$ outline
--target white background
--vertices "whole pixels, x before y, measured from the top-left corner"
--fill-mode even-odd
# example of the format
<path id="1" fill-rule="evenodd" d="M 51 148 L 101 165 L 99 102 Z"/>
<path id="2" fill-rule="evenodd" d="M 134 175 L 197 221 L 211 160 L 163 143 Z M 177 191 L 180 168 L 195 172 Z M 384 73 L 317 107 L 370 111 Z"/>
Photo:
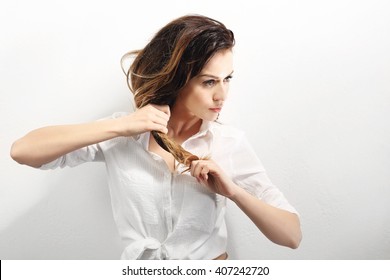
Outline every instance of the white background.
<path id="1" fill-rule="evenodd" d="M 235 72 L 228 103 L 222 114 L 222 120 L 245 131 L 272 179 L 301 214 L 303 238 L 300 248 L 293 250 L 276 245 L 267 240 L 235 205 L 228 204 L 227 222 L 230 229 L 229 252 L 232 259 L 390 259 L 390 3 L 386 1 L 287 1 L 161 1 L 1 0 L 0 8 L 0 259 L 119 259 L 122 248 L 112 216 L 104 166 L 100 164 L 85 164 L 73 169 L 42 171 L 18 165 L 9 158 L 9 150 L 12 142 L 34 128 L 52 124 L 76 123 L 95 120 L 117 111 L 126 111 L 131 105 L 131 96 L 118 62 L 125 52 L 143 47 L 158 29 L 174 18 L 191 13 L 203 14 L 221 21 L 234 31 L 237 42 L 235 49 Z"/>

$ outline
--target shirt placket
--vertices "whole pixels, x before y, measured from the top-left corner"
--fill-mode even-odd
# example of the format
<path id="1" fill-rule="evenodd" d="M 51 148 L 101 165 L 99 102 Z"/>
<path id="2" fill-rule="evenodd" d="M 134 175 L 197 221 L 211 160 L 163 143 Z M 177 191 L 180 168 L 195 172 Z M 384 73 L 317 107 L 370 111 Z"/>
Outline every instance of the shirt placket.
<path id="1" fill-rule="evenodd" d="M 170 172 L 164 172 L 163 185 L 163 215 L 167 229 L 167 232 L 170 233 L 172 232 L 172 226 L 173 222 L 172 215 L 172 186 L 174 178 L 174 174 Z"/>

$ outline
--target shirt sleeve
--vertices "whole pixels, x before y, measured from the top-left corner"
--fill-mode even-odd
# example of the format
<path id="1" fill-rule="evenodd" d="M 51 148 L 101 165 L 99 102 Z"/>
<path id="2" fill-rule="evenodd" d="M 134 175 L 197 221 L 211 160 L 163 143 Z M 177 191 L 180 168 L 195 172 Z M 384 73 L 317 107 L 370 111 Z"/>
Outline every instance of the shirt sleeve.
<path id="1" fill-rule="evenodd" d="M 93 145 L 87 146 L 74 151 L 64 155 L 52 161 L 41 166 L 40 169 L 45 170 L 68 167 L 73 167 L 86 162 L 91 162 L 96 161 L 100 162 L 104 161 L 104 157 L 101 149 L 98 143 Z"/>
<path id="2" fill-rule="evenodd" d="M 287 200 L 283 194 L 270 180 L 261 162 L 243 133 L 242 136 L 233 150 L 231 158 L 231 164 L 233 172 L 233 181 L 238 185 L 256 197 L 273 206 L 290 212 L 298 214 L 296 210 Z"/>
<path id="3" fill-rule="evenodd" d="M 88 162 L 105 162 L 104 154 L 101 147 L 101 143 L 109 142 L 109 139 L 107 141 L 87 146 L 74 151 L 64 155 L 52 161 L 41 166 L 40 169 L 44 170 L 68 167 L 74 167 L 83 163 Z M 110 119 L 114 119 L 128 114 L 128 112 L 114 112 L 111 116 L 103 118 L 100 120 Z"/>

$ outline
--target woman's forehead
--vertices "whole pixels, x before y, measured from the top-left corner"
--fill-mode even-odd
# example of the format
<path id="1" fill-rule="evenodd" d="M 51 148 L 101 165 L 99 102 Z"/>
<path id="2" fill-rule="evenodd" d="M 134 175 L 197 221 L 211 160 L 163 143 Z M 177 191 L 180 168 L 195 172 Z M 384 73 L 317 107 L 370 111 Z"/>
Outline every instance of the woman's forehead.
<path id="1" fill-rule="evenodd" d="M 198 76 L 212 76 L 218 78 L 224 78 L 229 75 L 233 72 L 233 54 L 231 50 L 229 49 L 230 50 L 225 50 L 219 51 L 212 56 L 211 58 L 205 65 L 201 71 Z"/>

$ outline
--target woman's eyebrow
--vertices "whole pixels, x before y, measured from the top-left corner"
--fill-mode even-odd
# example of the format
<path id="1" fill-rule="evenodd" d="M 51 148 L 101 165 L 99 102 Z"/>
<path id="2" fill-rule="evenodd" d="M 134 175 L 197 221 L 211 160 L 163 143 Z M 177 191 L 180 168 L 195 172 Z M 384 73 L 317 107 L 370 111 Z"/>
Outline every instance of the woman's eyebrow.
<path id="1" fill-rule="evenodd" d="M 205 73 L 206 74 L 201 74 L 197 76 L 200 77 L 207 77 L 215 79 L 220 79 L 219 77 L 214 75 Z M 233 74 L 234 70 L 232 72 L 226 76 L 227 77 L 231 76 Z"/>

